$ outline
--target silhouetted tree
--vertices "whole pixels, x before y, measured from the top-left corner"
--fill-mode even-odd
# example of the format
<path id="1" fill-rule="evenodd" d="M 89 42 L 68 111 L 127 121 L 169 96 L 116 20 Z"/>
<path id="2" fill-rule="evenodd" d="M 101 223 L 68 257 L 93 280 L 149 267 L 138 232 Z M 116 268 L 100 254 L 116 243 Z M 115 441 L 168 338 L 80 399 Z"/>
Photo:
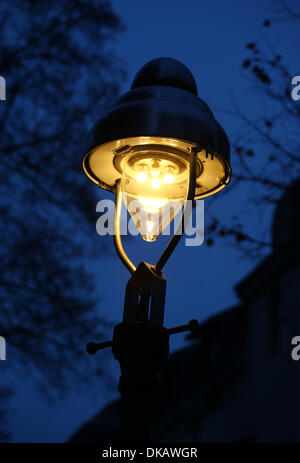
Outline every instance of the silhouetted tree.
<path id="1" fill-rule="evenodd" d="M 97 314 L 91 274 L 87 260 L 92 258 L 92 243 L 97 246 L 98 256 L 101 251 L 100 244 L 93 241 L 95 221 L 91 213 L 95 208 L 95 191 L 83 175 L 81 165 L 88 129 L 105 106 L 117 94 L 118 80 L 123 77 L 123 66 L 111 51 L 111 41 L 124 28 L 107 0 L 26 0 L 7 0 L 0 3 L 0 40 L 1 46 L 0 73 L 6 80 L 6 101 L 0 101 L 0 150 L 1 154 L 0 181 L 1 240 L 0 301 L 0 335 L 5 337 L 7 342 L 7 363 L 20 372 L 28 371 L 37 378 L 48 392 L 88 377 L 92 370 L 84 351 L 85 342 L 100 334 L 104 326 Z"/>
<path id="2" fill-rule="evenodd" d="M 231 237 L 237 245 L 249 255 L 257 257 L 269 250 L 272 244 L 269 229 L 269 221 L 267 226 L 263 224 L 261 219 L 287 190 L 296 188 L 294 180 L 300 177 L 300 100 L 295 101 L 292 97 L 292 79 L 295 75 L 268 38 L 268 31 L 276 21 L 289 21 L 293 27 L 295 22 L 300 23 L 300 10 L 297 11 L 284 2 L 278 1 L 278 11 L 273 13 L 273 18 L 264 20 L 262 25 L 265 31 L 263 43 L 250 42 L 246 44 L 247 55 L 242 64 L 251 87 L 256 103 L 255 107 L 244 109 L 242 103 L 238 104 L 233 100 L 233 113 L 241 123 L 235 140 L 231 140 L 233 156 L 238 160 L 232 180 L 231 187 L 226 193 L 235 194 L 236 188 L 243 183 L 252 186 L 248 200 L 249 204 L 246 209 L 247 219 L 249 223 L 249 210 L 258 225 L 255 230 L 245 230 L 243 224 L 245 216 L 240 213 L 230 219 L 230 226 L 223 224 L 216 217 L 212 217 L 212 222 L 209 227 L 210 237 L 207 244 L 212 244 L 215 236 Z M 289 36 L 282 34 L 281 40 L 289 40 Z M 298 190 L 293 193 L 300 195 Z"/>

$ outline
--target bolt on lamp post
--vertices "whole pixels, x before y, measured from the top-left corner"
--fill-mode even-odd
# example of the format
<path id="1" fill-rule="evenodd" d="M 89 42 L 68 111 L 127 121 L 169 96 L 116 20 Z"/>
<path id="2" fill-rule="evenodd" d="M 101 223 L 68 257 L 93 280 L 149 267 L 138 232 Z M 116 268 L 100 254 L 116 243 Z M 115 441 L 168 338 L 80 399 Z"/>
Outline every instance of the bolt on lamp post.
<path id="1" fill-rule="evenodd" d="M 93 354 L 99 349 L 111 346 L 116 359 L 120 362 L 121 374 L 119 389 L 121 393 L 121 431 L 123 441 L 146 441 L 150 431 L 152 401 L 157 372 L 166 360 L 169 350 L 169 335 L 197 328 L 197 322 L 192 320 L 189 324 L 168 330 L 163 327 L 166 281 L 162 273 L 163 268 L 179 241 L 190 213 L 192 201 L 215 194 L 228 184 L 231 176 L 229 143 L 226 134 L 208 107 L 197 95 L 197 87 L 193 76 L 183 64 L 171 58 L 160 58 L 149 62 L 136 74 L 130 91 L 119 98 L 111 108 L 95 125 L 90 134 L 88 151 L 83 160 L 83 168 L 87 176 L 100 187 L 116 194 L 114 243 L 120 259 L 132 275 L 126 287 L 123 321 L 115 327 L 113 341 L 87 344 L 88 353 Z M 178 227 L 155 266 L 142 262 L 136 267 L 126 254 L 121 241 L 120 222 L 122 198 L 135 223 L 145 241 L 154 241 L 181 209 L 183 213 Z"/>

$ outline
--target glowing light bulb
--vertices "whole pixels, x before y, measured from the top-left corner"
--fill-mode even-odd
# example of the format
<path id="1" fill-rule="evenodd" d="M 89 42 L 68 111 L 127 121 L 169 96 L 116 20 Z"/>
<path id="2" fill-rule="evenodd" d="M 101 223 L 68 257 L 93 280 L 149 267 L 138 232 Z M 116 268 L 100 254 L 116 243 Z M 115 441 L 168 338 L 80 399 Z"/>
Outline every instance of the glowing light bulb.
<path id="1" fill-rule="evenodd" d="M 137 178 L 139 182 L 143 183 L 147 182 L 148 178 L 148 176 L 146 172 L 140 172 L 137 174 Z"/>
<path id="2" fill-rule="evenodd" d="M 168 200 L 166 199 L 148 198 L 142 197 L 138 197 L 138 199 L 144 207 L 145 211 L 150 213 L 157 212 L 157 211 L 168 203 Z"/>
<path id="3" fill-rule="evenodd" d="M 170 174 L 165 174 L 164 177 L 164 183 L 169 184 L 173 183 L 174 179 L 174 175 Z"/>
<path id="4" fill-rule="evenodd" d="M 161 183 L 161 182 L 158 178 L 154 178 L 151 183 L 153 188 L 156 189 L 158 189 L 160 187 Z"/>
<path id="5" fill-rule="evenodd" d="M 124 202 L 136 226 L 145 240 L 151 242 L 155 241 L 158 236 L 169 224 L 181 209 L 187 196 L 189 172 L 189 164 L 185 157 L 175 156 L 171 157 L 168 152 L 156 150 L 155 152 L 146 149 L 137 153 L 130 153 L 122 159 L 122 179 L 121 186 Z"/>

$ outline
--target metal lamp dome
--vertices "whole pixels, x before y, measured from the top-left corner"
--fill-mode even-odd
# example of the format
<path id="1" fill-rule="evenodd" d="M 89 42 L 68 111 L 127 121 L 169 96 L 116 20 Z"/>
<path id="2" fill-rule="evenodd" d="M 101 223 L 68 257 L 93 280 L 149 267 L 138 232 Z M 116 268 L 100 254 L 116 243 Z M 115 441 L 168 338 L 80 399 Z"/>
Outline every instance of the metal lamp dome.
<path id="1" fill-rule="evenodd" d="M 230 149 L 228 140 L 224 131 L 213 115 L 206 103 L 197 96 L 197 87 L 193 76 L 186 66 L 174 59 L 168 58 L 159 58 L 149 62 L 141 68 L 134 79 L 130 91 L 118 98 L 108 111 L 95 125 L 90 133 L 87 152 L 83 161 L 83 168 L 88 177 L 100 187 L 115 192 L 116 188 L 116 182 L 122 175 L 122 159 L 129 153 L 137 153 L 151 151 L 169 158 L 189 160 L 190 152 L 192 148 L 198 147 L 197 155 L 194 199 L 200 199 L 214 194 L 224 188 L 229 182 L 231 174 L 230 161 Z"/>

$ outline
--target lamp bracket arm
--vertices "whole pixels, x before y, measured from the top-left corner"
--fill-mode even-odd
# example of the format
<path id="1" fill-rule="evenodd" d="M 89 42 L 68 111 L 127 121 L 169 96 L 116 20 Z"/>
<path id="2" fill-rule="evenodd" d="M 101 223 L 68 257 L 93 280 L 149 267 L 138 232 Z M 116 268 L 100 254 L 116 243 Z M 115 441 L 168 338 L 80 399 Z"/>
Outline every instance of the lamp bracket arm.
<path id="1" fill-rule="evenodd" d="M 115 186 L 116 190 L 116 201 L 114 221 L 114 244 L 119 257 L 125 266 L 132 275 L 136 271 L 136 267 L 127 255 L 124 249 L 121 238 L 121 210 L 122 206 L 121 183 L 121 179 L 118 179 Z"/>

